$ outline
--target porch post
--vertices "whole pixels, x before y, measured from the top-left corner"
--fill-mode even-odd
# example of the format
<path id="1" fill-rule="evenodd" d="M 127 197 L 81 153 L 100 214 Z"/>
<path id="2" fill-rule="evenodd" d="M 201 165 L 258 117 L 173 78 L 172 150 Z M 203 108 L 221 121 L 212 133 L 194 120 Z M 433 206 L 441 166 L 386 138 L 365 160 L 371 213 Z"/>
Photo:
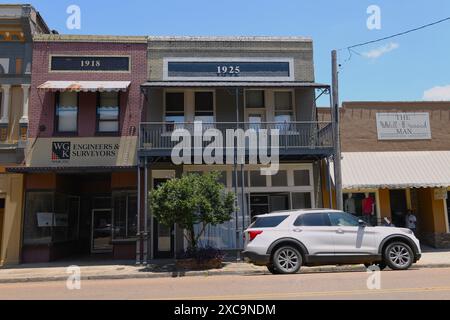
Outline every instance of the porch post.
<path id="1" fill-rule="evenodd" d="M 1 125 L 2 124 L 7 124 L 9 123 L 9 119 L 10 99 L 10 93 L 11 85 L 7 84 L 3 84 L 5 85 L 1 85 L 2 93 L 3 93 L 2 98 L 3 98 L 2 105 L 2 116 L 0 120 Z"/>
<path id="2" fill-rule="evenodd" d="M 148 169 L 147 158 L 145 158 L 144 165 L 145 165 L 144 170 L 144 241 L 144 247 L 143 260 L 144 258 L 143 264 L 147 266 L 148 258 L 148 206 Z"/>
<path id="3" fill-rule="evenodd" d="M 141 222 L 140 224 L 141 218 L 141 180 L 140 159 L 138 160 L 137 171 L 137 200 L 138 204 L 137 209 L 137 230 L 136 237 L 137 235 L 136 246 L 136 263 L 138 266 L 141 262 L 141 243 L 142 245 L 141 236 Z"/>

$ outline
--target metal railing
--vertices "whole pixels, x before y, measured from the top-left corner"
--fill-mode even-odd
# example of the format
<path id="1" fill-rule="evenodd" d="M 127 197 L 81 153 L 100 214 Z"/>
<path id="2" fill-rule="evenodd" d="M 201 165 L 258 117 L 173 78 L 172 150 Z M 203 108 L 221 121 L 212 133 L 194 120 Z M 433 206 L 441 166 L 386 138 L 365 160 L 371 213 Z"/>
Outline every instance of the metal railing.
<path id="1" fill-rule="evenodd" d="M 208 129 L 213 128 L 217 130 L 222 134 L 224 148 L 226 145 L 227 130 L 232 130 L 241 129 L 245 131 L 252 128 L 254 133 L 258 133 L 261 129 L 266 129 L 268 134 L 268 147 L 270 147 L 271 138 L 270 137 L 272 130 L 278 129 L 279 135 L 279 149 L 306 148 L 312 149 L 323 148 L 333 148 L 333 127 L 331 122 L 311 121 L 304 122 L 265 122 L 259 123 L 237 122 L 203 122 L 200 128 L 191 122 L 176 123 L 170 122 L 146 122 L 140 124 L 139 139 L 139 150 L 170 150 L 179 143 L 176 141 L 171 141 L 171 137 L 173 132 L 178 129 L 184 129 L 186 133 L 190 133 L 192 141 L 191 145 L 194 146 L 194 134 L 203 133 Z M 207 141 L 202 141 L 203 148 L 211 143 Z"/>

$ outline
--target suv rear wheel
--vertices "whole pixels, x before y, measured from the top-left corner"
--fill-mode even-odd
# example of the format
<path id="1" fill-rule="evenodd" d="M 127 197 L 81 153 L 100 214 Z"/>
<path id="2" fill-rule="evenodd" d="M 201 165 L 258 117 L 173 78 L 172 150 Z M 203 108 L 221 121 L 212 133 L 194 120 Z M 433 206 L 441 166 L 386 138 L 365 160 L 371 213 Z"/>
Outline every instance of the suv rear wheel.
<path id="1" fill-rule="evenodd" d="M 298 272 L 301 266 L 303 261 L 302 256 L 299 251 L 295 248 L 291 246 L 282 246 L 276 250 L 273 256 L 273 266 L 278 273 L 283 274 L 293 274 Z"/>
<path id="2" fill-rule="evenodd" d="M 384 260 L 389 267 L 394 270 L 406 270 L 412 265 L 413 261 L 413 254 L 412 250 L 409 245 L 403 242 L 393 242 L 386 247 L 384 254 Z"/>

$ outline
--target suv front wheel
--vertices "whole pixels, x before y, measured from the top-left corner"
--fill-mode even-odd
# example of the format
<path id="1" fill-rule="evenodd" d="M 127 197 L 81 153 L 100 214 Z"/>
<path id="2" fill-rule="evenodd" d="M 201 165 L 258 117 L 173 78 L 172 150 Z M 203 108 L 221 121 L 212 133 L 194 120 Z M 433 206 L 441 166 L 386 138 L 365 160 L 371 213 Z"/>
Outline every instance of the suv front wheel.
<path id="1" fill-rule="evenodd" d="M 386 247 L 384 254 L 384 260 L 391 269 L 396 270 L 406 270 L 412 265 L 413 261 L 413 253 L 411 248 L 406 244 L 402 242 L 393 242 Z"/>
<path id="2" fill-rule="evenodd" d="M 303 261 L 302 256 L 299 251 L 295 248 L 291 246 L 282 246 L 276 250 L 273 256 L 273 265 L 278 273 L 285 274 L 293 274 L 298 272 L 301 266 Z"/>

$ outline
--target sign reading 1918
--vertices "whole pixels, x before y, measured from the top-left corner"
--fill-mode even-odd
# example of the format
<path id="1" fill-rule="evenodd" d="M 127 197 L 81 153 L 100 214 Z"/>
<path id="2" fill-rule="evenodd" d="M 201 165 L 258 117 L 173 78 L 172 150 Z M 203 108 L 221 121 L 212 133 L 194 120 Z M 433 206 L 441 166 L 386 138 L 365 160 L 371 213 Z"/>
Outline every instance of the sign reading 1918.
<path id="1" fill-rule="evenodd" d="M 55 56 L 51 56 L 51 71 L 81 71 L 126 72 L 130 71 L 130 58 L 126 56 Z"/>

